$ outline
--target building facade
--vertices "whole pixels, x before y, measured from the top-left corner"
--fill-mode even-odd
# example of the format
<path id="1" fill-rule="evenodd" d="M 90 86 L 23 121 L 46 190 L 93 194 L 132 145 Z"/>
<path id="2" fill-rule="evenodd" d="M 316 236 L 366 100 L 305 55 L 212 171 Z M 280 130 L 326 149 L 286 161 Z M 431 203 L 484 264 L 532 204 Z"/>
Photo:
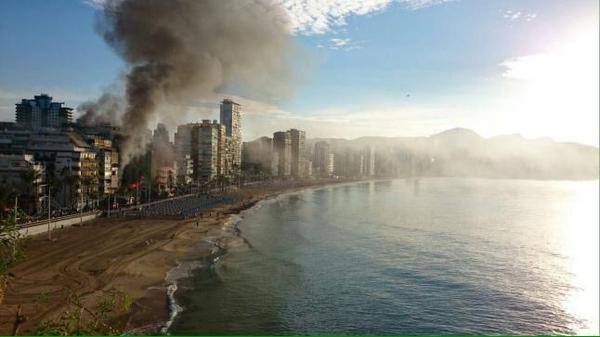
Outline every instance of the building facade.
<path id="1" fill-rule="evenodd" d="M 313 170 L 313 174 L 322 177 L 326 177 L 331 176 L 334 172 L 334 155 L 331 151 L 330 146 L 327 142 L 323 141 L 315 143 L 314 149 Z"/>
<path id="2" fill-rule="evenodd" d="M 243 143 L 242 156 L 242 164 L 244 171 L 250 174 L 258 174 L 275 175 L 272 168 L 273 168 L 273 139 L 268 137 L 261 137 L 253 141 Z"/>
<path id="3" fill-rule="evenodd" d="M 213 121 L 213 126 L 217 131 L 218 140 L 217 144 L 217 175 L 224 177 L 229 177 L 234 174 L 232 165 L 231 164 L 233 160 L 232 159 L 230 148 L 231 144 L 231 139 L 226 136 L 226 127 L 223 125 Z"/>
<path id="4" fill-rule="evenodd" d="M 119 182 L 120 178 L 119 173 L 119 154 L 117 150 L 113 145 L 112 140 L 100 136 L 93 135 L 89 136 L 86 136 L 88 142 L 96 152 L 96 158 L 98 170 L 98 174 L 99 190 L 104 194 L 114 194 L 117 190 L 119 186 Z"/>
<path id="5" fill-rule="evenodd" d="M 80 208 L 85 204 L 95 203 L 99 186 L 99 170 L 96 149 L 86 141 L 81 134 L 71 131 L 48 130 L 32 133 L 28 145 L 27 152 L 33 155 L 36 161 L 43 163 L 46 168 L 47 177 L 61 182 L 60 191 L 54 200 L 62 202 L 63 206 Z"/>
<path id="6" fill-rule="evenodd" d="M 375 175 L 375 148 L 372 146 L 366 146 L 363 150 L 364 161 L 365 163 L 364 175 L 370 177 Z"/>
<path id="7" fill-rule="evenodd" d="M 34 159 L 33 155 L 27 154 L 0 154 L 0 187 L 8 191 L 14 191 L 18 193 L 19 199 L 19 207 L 25 208 L 30 214 L 41 208 L 41 203 L 45 190 L 44 186 L 45 174 L 45 167 Z"/>
<path id="8" fill-rule="evenodd" d="M 364 155 L 362 151 L 357 151 L 353 149 L 349 148 L 343 148 L 338 150 L 335 154 L 334 167 L 334 173 L 339 176 L 350 177 L 359 177 L 364 176 L 365 168 L 365 159 Z"/>
<path id="9" fill-rule="evenodd" d="M 203 120 L 202 123 L 195 125 L 192 131 L 192 135 L 191 156 L 193 164 L 193 177 L 195 181 L 214 179 L 218 174 L 219 164 L 218 166 L 219 152 L 219 133 L 222 127 L 215 121 Z"/>
<path id="10" fill-rule="evenodd" d="M 170 136 L 165 124 L 159 123 L 154 131 L 151 145 L 151 173 L 153 181 L 156 181 L 160 170 L 164 170 L 167 168 L 175 170 L 177 158 L 173 143 L 170 142 Z"/>
<path id="11" fill-rule="evenodd" d="M 37 186 L 40 186 L 44 179 L 45 173 L 44 166 L 34 159 L 33 155 L 27 154 L 0 154 L 0 183 L 4 188 L 9 187 L 20 188 L 23 182 L 22 177 L 29 172 L 33 173 L 31 183 Z M 32 188 L 32 190 L 39 194 L 42 190 L 36 190 L 36 188 Z"/>
<path id="12" fill-rule="evenodd" d="M 46 94 L 35 95 L 33 99 L 24 99 L 19 103 L 16 104 L 16 123 L 23 127 L 36 130 L 42 128 L 60 128 L 71 122 L 72 116 L 72 109 L 64 106 L 64 103 L 54 102 L 52 97 Z"/>
<path id="13" fill-rule="evenodd" d="M 273 133 L 273 150 L 277 155 L 277 175 L 281 177 L 286 177 L 291 175 L 292 163 L 292 156 L 291 137 L 290 132 L 286 131 L 281 131 Z"/>
<path id="14" fill-rule="evenodd" d="M 305 164 L 306 158 L 305 159 L 306 148 L 305 150 L 306 135 L 305 131 L 295 129 L 291 129 L 287 132 L 289 132 L 291 145 L 291 175 L 296 178 L 301 178 L 306 176 L 305 168 L 306 162 Z"/>
<path id="15" fill-rule="evenodd" d="M 229 99 L 224 99 L 220 105 L 220 122 L 225 128 L 226 137 L 229 138 L 228 154 L 230 157 L 229 169 L 233 175 L 239 175 L 241 171 L 242 143 L 241 122 L 241 105 Z"/>
<path id="16" fill-rule="evenodd" d="M 190 184 L 193 180 L 193 162 L 191 153 L 192 139 L 192 130 L 196 124 L 189 123 L 184 125 L 179 125 L 174 137 L 176 168 L 177 166 L 176 174 L 177 182 L 181 184 Z"/>

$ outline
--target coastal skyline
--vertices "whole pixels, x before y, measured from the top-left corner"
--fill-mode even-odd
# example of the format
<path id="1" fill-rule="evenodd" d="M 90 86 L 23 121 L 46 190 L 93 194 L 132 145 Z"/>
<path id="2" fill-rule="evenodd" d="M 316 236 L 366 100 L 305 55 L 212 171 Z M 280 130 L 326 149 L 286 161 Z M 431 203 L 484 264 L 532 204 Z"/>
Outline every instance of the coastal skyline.
<path id="1" fill-rule="evenodd" d="M 220 94 L 232 97 L 244 106 L 244 140 L 248 141 L 277 130 L 295 127 L 310 130 L 311 137 L 410 136 L 427 136 L 456 127 L 470 128 L 485 137 L 518 133 L 527 138 L 549 137 L 557 141 L 571 141 L 598 146 L 597 1 L 523 1 L 488 3 L 463 1 L 398 1 L 340 2 L 282 1 L 291 18 L 293 39 L 309 57 L 308 74 L 295 83 L 292 96 L 269 102 L 236 94 L 235 89 Z M 97 98 L 105 88 L 115 83 L 125 66 L 93 30 L 98 2 L 82 1 L 5 1 L 0 30 L 14 32 L 0 35 L 0 42 L 9 48 L 0 58 L 0 120 L 13 120 L 14 105 L 22 98 L 44 91 L 73 107 L 87 100 Z M 201 99 L 186 106 L 186 113 L 179 122 L 188 122 L 214 116 L 218 100 Z M 34 23 L 25 27 L 20 24 L 23 17 Z M 43 58 L 31 50 L 44 51 Z M 65 19 L 49 24 L 57 16 Z M 474 19 L 464 21 L 465 15 Z"/>
<path id="2" fill-rule="evenodd" d="M 0 335 L 290 335 L 598 335 L 600 331 L 599 120 L 599 1 L 591 0 L 5 0 L 0 1 L 0 206 Z"/>

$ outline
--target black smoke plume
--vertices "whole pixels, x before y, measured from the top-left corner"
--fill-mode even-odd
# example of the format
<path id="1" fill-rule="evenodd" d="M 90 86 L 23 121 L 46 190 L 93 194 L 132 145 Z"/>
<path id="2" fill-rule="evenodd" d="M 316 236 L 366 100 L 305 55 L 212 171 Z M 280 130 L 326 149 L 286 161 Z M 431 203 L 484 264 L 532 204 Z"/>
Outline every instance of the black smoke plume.
<path id="1" fill-rule="evenodd" d="M 125 108 L 118 112 L 120 123 L 129 137 L 122 149 L 124 163 L 144 151 L 147 140 L 147 131 L 150 122 L 164 120 L 162 113 L 176 114 L 195 99 L 214 99 L 216 93 L 228 88 L 234 88 L 263 99 L 275 98 L 289 94 L 292 75 L 290 64 L 295 51 L 290 32 L 287 14 L 279 4 L 269 0 L 106 0 L 98 19 L 97 30 L 128 66 L 125 78 Z M 101 98 L 98 102 L 88 105 L 84 111 L 93 111 L 83 120 L 89 123 L 113 119 L 117 105 L 105 109 Z"/>

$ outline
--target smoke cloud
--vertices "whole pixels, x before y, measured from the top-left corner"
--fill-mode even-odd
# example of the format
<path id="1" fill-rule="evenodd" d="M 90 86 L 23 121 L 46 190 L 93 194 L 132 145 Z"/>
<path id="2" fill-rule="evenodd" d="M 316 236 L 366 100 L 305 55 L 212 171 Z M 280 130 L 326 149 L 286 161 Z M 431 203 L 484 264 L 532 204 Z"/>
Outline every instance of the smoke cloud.
<path id="1" fill-rule="evenodd" d="M 82 115 L 78 118 L 77 122 L 82 125 L 87 126 L 99 125 L 103 124 L 120 125 L 120 119 L 119 112 L 124 110 L 125 102 L 123 97 L 110 93 L 105 93 L 96 101 L 89 101 L 81 104 L 76 108 Z"/>
<path id="2" fill-rule="evenodd" d="M 104 39 L 128 65 L 125 81 L 125 105 L 115 104 L 114 96 L 104 95 L 97 101 L 80 108 L 85 112 L 80 121 L 90 124 L 119 119 L 128 137 L 121 150 L 124 163 L 143 152 L 148 139 L 147 129 L 150 121 L 171 119 L 182 111 L 182 107 L 196 99 L 216 98 L 215 94 L 232 88 L 247 95 L 269 100 L 290 94 L 293 77 L 291 64 L 296 50 L 290 32 L 290 23 L 287 14 L 279 4 L 269 0 L 106 0 L 98 18 L 97 29 Z M 167 111 L 170 116 L 160 116 Z"/>

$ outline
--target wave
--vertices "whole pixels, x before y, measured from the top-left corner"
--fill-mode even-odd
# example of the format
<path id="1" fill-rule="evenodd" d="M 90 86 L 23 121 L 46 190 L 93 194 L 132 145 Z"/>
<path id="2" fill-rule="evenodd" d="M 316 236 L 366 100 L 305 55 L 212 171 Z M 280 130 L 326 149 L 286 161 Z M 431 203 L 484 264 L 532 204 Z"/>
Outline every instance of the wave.
<path id="1" fill-rule="evenodd" d="M 283 193 L 264 199 L 258 201 L 253 206 L 243 210 L 236 214 L 231 214 L 227 220 L 223 222 L 221 228 L 223 235 L 203 240 L 215 247 L 211 251 L 210 259 L 208 263 L 201 261 L 190 261 L 180 262 L 168 272 L 165 279 L 168 284 L 167 289 L 167 293 L 169 305 L 169 318 L 161 327 L 160 332 L 164 334 L 169 334 L 168 331 L 178 316 L 185 309 L 177 303 L 175 294 L 178 289 L 178 280 L 192 276 L 192 271 L 197 269 L 214 266 L 221 258 L 225 253 L 225 239 L 229 239 L 230 244 L 233 238 L 242 239 L 242 242 L 252 248 L 251 243 L 241 235 L 240 224 L 243 220 L 245 215 L 256 211 L 266 205 L 280 202 L 292 195 L 301 193 L 304 190 Z M 227 234 L 232 235 L 229 238 Z"/>
<path id="2" fill-rule="evenodd" d="M 198 269 L 207 267 L 216 262 L 221 255 L 219 251 L 221 248 L 218 243 L 210 240 L 205 241 L 211 244 L 217 249 L 211 250 L 210 261 L 208 264 L 205 259 L 197 260 L 178 261 L 177 265 L 168 272 L 165 278 L 167 283 L 168 313 L 169 318 L 162 326 L 160 330 L 161 334 L 168 334 L 168 330 L 174 322 L 176 318 L 184 309 L 183 307 L 178 304 L 176 299 L 175 294 L 179 287 L 178 281 L 192 276 L 193 272 Z"/>
<path id="3" fill-rule="evenodd" d="M 167 334 L 170 327 L 179 313 L 183 311 L 183 308 L 179 305 L 177 303 L 174 295 L 178 288 L 177 282 L 173 282 L 167 286 L 167 293 L 169 309 L 169 319 L 165 323 L 161 329 L 161 334 Z"/>

